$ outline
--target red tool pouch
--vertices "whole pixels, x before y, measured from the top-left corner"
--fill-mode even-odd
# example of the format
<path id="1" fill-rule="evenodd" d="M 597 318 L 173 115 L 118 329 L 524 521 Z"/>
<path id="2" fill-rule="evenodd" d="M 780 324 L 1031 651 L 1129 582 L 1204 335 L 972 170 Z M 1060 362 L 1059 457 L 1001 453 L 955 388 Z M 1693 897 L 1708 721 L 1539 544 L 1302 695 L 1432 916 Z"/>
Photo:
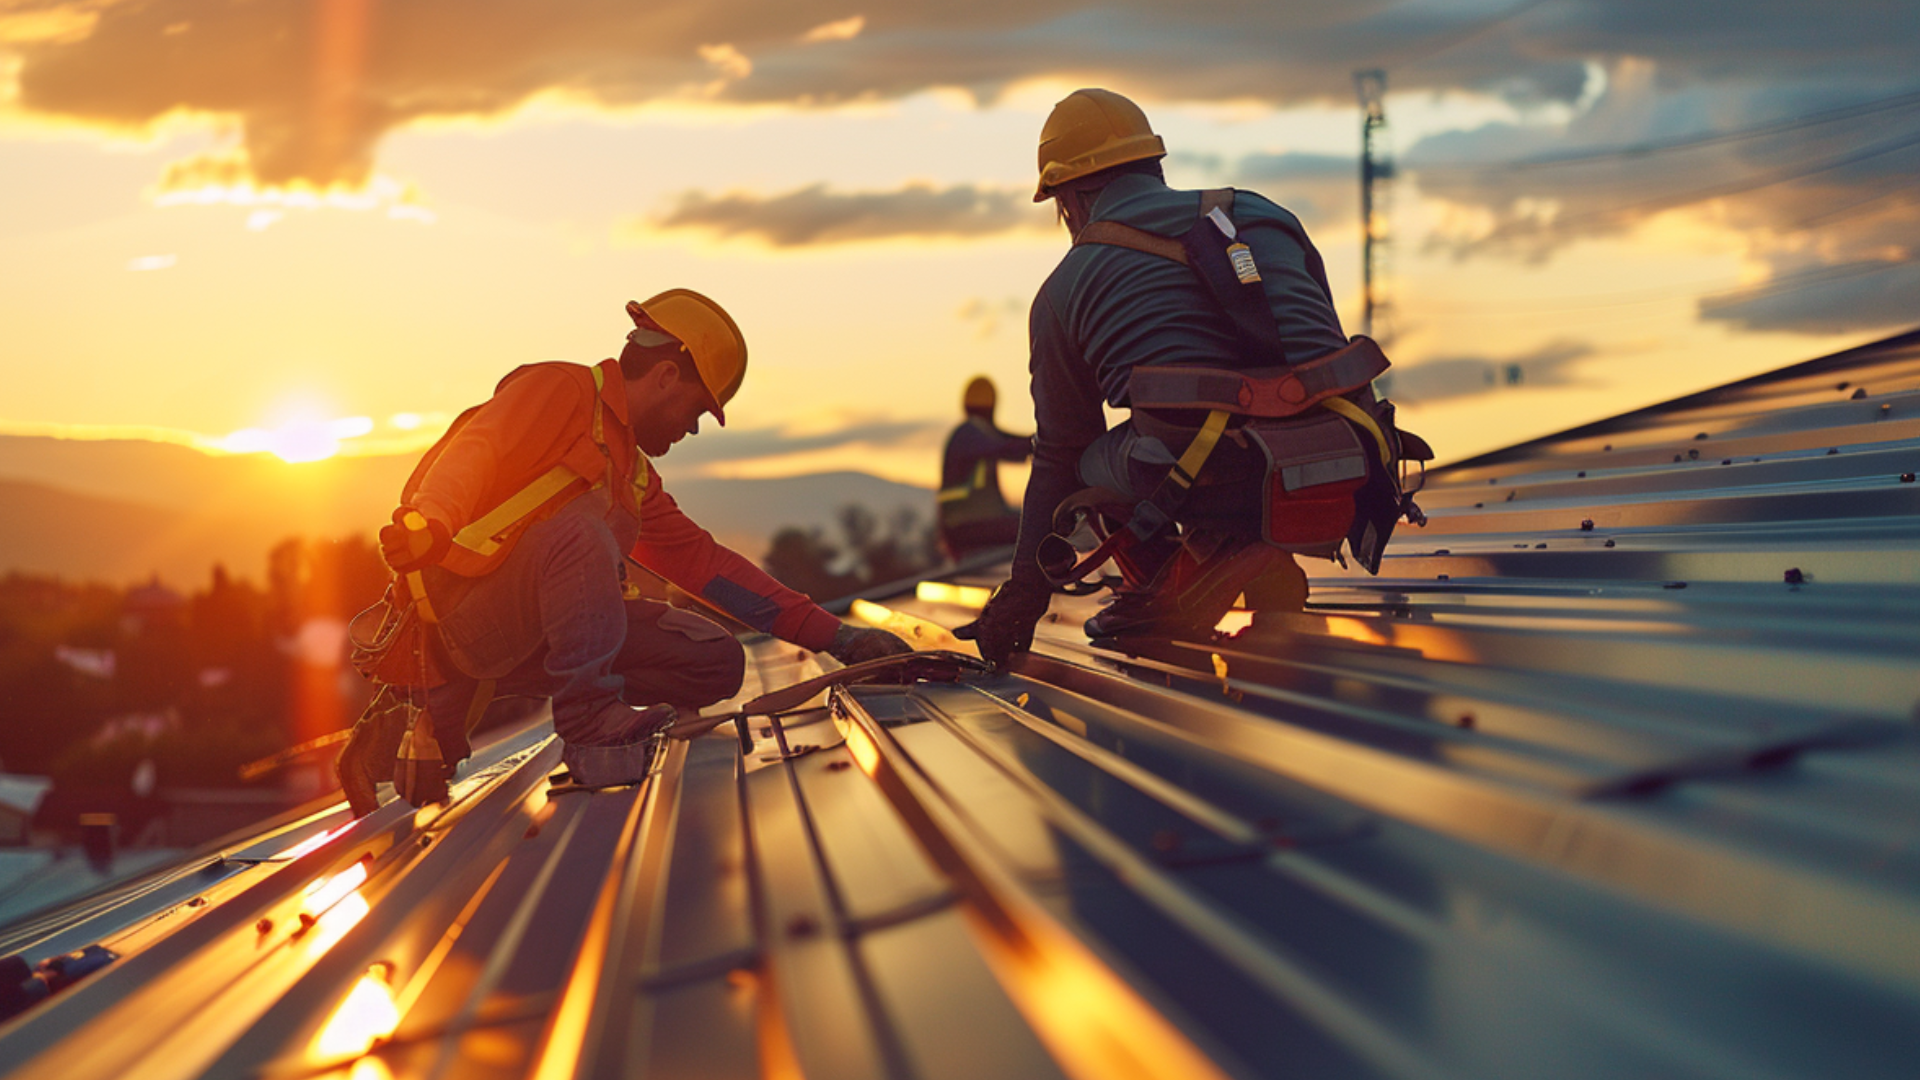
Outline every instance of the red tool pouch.
<path id="1" fill-rule="evenodd" d="M 1370 465 L 1367 448 L 1356 426 L 1333 414 L 1307 415 L 1298 419 L 1252 421 L 1242 429 L 1266 457 L 1261 535 L 1270 545 L 1310 555 L 1330 554 L 1348 534 L 1355 512 L 1354 495 L 1366 481 Z"/>

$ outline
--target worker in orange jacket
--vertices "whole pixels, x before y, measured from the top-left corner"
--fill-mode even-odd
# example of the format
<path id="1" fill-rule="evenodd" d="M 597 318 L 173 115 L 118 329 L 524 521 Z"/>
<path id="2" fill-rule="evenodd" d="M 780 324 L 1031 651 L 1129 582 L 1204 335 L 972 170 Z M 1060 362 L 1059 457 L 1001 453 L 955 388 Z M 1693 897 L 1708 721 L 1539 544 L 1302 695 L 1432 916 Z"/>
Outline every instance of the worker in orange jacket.
<path id="1" fill-rule="evenodd" d="M 625 581 L 629 560 L 751 627 L 850 664 L 910 650 L 905 642 L 883 630 L 849 627 L 804 595 L 781 585 L 684 515 L 651 465 L 710 413 L 719 424 L 746 371 L 746 345 L 735 323 L 718 304 L 691 290 L 676 289 L 626 307 L 634 325 L 619 358 L 591 366 L 551 361 L 520 367 L 503 378 L 491 399 L 461 415 L 417 467 L 380 542 L 408 597 L 438 633 L 425 700 L 446 769 L 465 756 L 468 721 L 485 707 L 486 692 L 550 695 L 555 731 L 565 742 L 563 759 L 576 783 L 593 786 L 637 780 L 647 772 L 649 737 L 695 724 L 699 708 L 736 694 L 743 682 L 744 650 L 728 631 L 700 615 L 638 597 Z M 350 747 L 339 767 L 351 795 L 348 769 L 385 767 Z"/>

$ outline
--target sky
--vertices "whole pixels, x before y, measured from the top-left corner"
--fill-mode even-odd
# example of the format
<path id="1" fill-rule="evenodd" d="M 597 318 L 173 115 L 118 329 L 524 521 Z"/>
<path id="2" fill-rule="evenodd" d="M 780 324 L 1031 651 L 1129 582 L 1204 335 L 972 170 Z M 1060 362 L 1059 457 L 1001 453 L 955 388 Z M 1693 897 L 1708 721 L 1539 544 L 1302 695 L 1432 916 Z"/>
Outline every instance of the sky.
<path id="1" fill-rule="evenodd" d="M 749 339 L 750 372 L 724 430 L 677 446 L 664 472 L 763 477 L 852 468 L 929 486 L 965 381 L 986 373 L 1002 388 L 1001 425 L 1029 431 L 1025 319 L 1031 297 L 1068 245 L 1048 206 L 1031 203 L 1035 142 L 1050 106 L 1078 86 L 1104 86 L 1137 99 L 1169 147 L 1169 182 L 1257 190 L 1299 214 L 1324 254 L 1347 331 L 1360 331 L 1357 70 L 1383 69 L 1393 181 L 1377 229 L 1386 237 L 1381 319 L 1402 419 L 1450 460 L 1858 343 L 1919 324 L 1920 5 L 1859 0 L 1412 0 L 1064 3 L 687 0 L 0 0 L 0 432 L 162 440 L 296 457 L 412 450 L 521 362 L 613 356 L 628 325 L 622 304 L 674 286 L 702 290 L 732 311 Z"/>

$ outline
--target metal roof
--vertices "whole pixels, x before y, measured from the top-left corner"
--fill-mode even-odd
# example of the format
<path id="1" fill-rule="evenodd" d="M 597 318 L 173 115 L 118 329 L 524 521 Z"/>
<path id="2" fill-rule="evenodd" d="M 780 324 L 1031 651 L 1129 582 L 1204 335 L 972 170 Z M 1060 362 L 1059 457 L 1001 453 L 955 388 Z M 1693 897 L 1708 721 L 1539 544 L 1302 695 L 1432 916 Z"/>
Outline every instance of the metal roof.
<path id="1" fill-rule="evenodd" d="M 664 746 L 647 783 L 598 793 L 550 793 L 559 746 L 537 725 L 483 747 L 447 809 L 389 804 L 360 823 L 321 803 L 161 872 L 0 930 L 0 951 L 37 959 L 100 942 L 122 959 L 0 1028 L 8 1078 L 345 1076 L 1284 1077 L 1909 1077 L 1920 1051 L 1920 585 L 1920 334 L 1907 335 L 1436 470 L 1422 499 L 1432 523 L 1398 535 L 1379 579 L 1329 568 L 1305 613 L 1252 616 L 1230 637 L 1089 644 L 1077 626 L 1093 606 L 1061 599 L 1026 662 L 1004 676 L 837 689 L 819 706 L 753 725 L 747 751 L 727 731 Z M 934 646 L 971 613 L 992 574 L 961 574 L 880 602 Z M 743 699 L 833 663 L 759 637 Z"/>

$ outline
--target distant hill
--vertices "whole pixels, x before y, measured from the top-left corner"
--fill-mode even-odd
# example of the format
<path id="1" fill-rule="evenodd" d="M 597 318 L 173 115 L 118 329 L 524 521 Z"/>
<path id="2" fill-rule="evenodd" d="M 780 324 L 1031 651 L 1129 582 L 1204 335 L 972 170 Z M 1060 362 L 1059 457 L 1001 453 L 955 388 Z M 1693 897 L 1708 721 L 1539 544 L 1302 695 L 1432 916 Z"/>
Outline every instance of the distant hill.
<path id="1" fill-rule="evenodd" d="M 86 441 L 0 435 L 0 572 L 14 569 L 122 583 L 158 576 L 179 587 L 203 583 L 217 560 L 239 575 L 261 580 L 269 547 L 288 536 L 331 537 L 370 533 L 384 522 L 415 459 L 410 456 L 339 458 L 295 466 L 264 455 L 213 457 L 182 447 L 134 440 Z M 751 559 L 764 555 L 771 533 L 786 525 L 830 527 L 840 506 L 860 502 L 884 518 L 905 505 L 929 517 L 933 503 L 929 490 L 856 472 L 825 473 L 779 479 L 674 478 L 670 463 L 663 462 L 669 489 L 689 515 Z"/>

